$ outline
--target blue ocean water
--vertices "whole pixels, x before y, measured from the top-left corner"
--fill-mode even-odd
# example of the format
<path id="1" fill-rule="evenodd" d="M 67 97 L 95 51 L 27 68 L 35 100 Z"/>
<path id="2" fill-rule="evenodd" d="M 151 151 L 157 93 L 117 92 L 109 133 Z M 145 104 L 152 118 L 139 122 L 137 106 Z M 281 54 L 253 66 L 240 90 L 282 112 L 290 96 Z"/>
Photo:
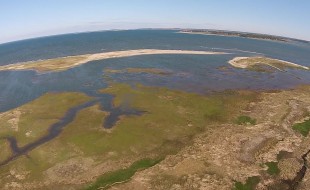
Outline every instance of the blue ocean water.
<path id="1" fill-rule="evenodd" d="M 109 31 L 62 35 L 19 41 L 0 45 L 0 65 L 10 64 L 20 62 L 82 54 L 146 48 L 221 51 L 232 53 L 227 55 L 149 55 L 94 61 L 66 71 L 40 74 L 33 71 L 0 71 L 0 113 L 24 104 L 38 97 L 47 92 L 75 91 L 88 93 L 103 88 L 107 86 L 107 76 L 118 82 L 124 82 L 132 84 L 141 83 L 147 85 L 160 86 L 200 93 L 229 89 L 278 89 L 294 87 L 298 84 L 310 84 L 310 71 L 290 70 L 286 72 L 262 73 L 233 68 L 226 63 L 235 56 L 246 56 L 261 55 L 293 62 L 301 65 L 310 66 L 310 44 L 302 43 L 288 43 L 222 36 L 183 34 L 173 30 L 129 30 L 127 31 Z M 172 71 L 173 75 L 156 75 L 144 73 L 137 73 L 107 74 L 104 69 L 122 69 L 131 67 L 158 68 Z"/>

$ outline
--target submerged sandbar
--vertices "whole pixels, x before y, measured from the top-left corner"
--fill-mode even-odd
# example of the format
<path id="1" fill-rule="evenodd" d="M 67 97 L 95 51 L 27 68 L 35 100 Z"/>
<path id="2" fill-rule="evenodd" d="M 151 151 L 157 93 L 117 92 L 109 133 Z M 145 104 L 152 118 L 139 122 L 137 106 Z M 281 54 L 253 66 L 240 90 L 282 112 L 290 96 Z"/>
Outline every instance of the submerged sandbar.
<path id="1" fill-rule="evenodd" d="M 32 61 L 0 66 L 0 71 L 11 70 L 34 70 L 38 72 L 51 72 L 62 71 L 84 64 L 92 61 L 108 59 L 135 56 L 143 55 L 174 54 L 204 55 L 221 54 L 228 54 L 224 52 L 201 51 L 185 50 L 171 50 L 149 49 L 138 49 L 136 50 L 129 50 L 109 52 L 72 56 L 57 58 L 44 60 Z"/>

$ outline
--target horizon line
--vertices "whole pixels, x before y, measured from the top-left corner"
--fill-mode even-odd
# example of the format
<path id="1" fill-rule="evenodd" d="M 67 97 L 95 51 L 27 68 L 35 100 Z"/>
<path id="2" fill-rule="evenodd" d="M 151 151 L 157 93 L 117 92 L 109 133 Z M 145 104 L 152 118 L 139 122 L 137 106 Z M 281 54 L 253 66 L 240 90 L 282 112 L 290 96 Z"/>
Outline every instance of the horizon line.
<path id="1" fill-rule="evenodd" d="M 92 30 L 75 32 L 59 33 L 57 34 L 45 35 L 34 37 L 24 38 L 16 40 L 9 41 L 0 43 L 0 46 L 12 43 L 15 43 L 30 40 L 38 39 L 43 38 L 60 36 L 67 35 L 79 34 L 90 33 L 102 32 L 117 31 L 125 31 L 144 30 L 209 30 L 220 31 L 235 32 L 252 34 L 256 34 L 267 35 L 276 37 L 280 37 L 290 39 L 292 40 L 303 41 L 307 43 L 310 43 L 310 40 L 307 40 L 298 38 L 272 34 L 264 33 L 250 32 L 234 30 L 219 29 L 203 28 L 184 28 L 174 27 L 176 28 L 170 27 L 164 28 L 166 27 L 153 27 L 149 28 L 145 27 L 147 28 L 140 28 L 120 29 L 112 29 Z M 232 36 L 226 36 L 229 37 L 234 37 Z M 262 39 L 256 39 L 259 40 L 264 40 Z"/>

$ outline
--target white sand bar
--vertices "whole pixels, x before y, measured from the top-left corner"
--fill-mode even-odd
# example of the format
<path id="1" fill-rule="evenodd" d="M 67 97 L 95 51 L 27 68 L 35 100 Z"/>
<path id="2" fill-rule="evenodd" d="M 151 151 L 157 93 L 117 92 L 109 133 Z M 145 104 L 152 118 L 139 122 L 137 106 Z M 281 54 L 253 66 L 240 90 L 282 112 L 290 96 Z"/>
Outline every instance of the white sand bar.
<path id="1" fill-rule="evenodd" d="M 38 72 L 48 72 L 61 71 L 81 65 L 92 61 L 108 59 L 134 56 L 145 55 L 168 54 L 180 54 L 203 55 L 229 54 L 224 52 L 201 51 L 187 50 L 171 50 L 149 49 L 138 49 L 136 50 L 127 50 L 121 51 L 107 52 L 92 54 L 81 55 L 64 57 L 52 59 L 42 60 L 12 64 L 8 65 L 0 66 L 0 71 L 9 70 L 35 70 Z"/>

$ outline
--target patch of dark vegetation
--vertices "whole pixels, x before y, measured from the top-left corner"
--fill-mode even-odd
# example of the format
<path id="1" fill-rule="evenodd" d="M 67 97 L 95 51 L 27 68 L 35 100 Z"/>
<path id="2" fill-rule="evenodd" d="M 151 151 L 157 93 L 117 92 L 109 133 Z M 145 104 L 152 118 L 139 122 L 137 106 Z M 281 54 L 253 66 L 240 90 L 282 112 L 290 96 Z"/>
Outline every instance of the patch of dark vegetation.
<path id="1" fill-rule="evenodd" d="M 268 168 L 267 171 L 268 174 L 273 175 L 278 175 L 280 173 L 280 169 L 278 167 L 278 162 L 267 162 L 266 164 Z"/>
<path id="2" fill-rule="evenodd" d="M 227 112 L 226 114 L 223 110 L 224 106 L 221 106 L 217 107 L 206 109 L 206 114 L 205 112 L 204 116 L 208 121 L 215 122 L 221 122 L 225 121 L 225 120 L 227 116 Z"/>
<path id="3" fill-rule="evenodd" d="M 240 182 L 235 182 L 235 188 L 234 186 L 233 190 L 254 190 L 259 182 L 260 182 L 260 178 L 257 176 L 252 176 L 254 177 L 249 177 L 246 181 L 246 183 L 244 184 Z"/>
<path id="4" fill-rule="evenodd" d="M 271 190 L 287 190 L 289 187 L 287 184 L 279 182 L 276 182 L 267 186 L 269 187 L 266 189 Z"/>
<path id="5" fill-rule="evenodd" d="M 281 150 L 278 154 L 277 157 L 278 162 L 279 160 L 284 159 L 291 158 L 293 155 L 293 153 Z"/>
<path id="6" fill-rule="evenodd" d="M 268 65 L 253 65 L 249 67 L 246 69 L 257 72 L 271 73 L 276 71 L 276 69 Z"/>
<path id="7" fill-rule="evenodd" d="M 293 129 L 296 131 L 300 132 L 304 137 L 308 136 L 310 129 L 310 119 L 307 120 L 302 123 L 298 123 L 294 125 L 293 124 Z"/>
<path id="8" fill-rule="evenodd" d="M 89 190 L 106 189 L 117 183 L 120 183 L 128 181 L 136 172 L 153 166 L 163 160 L 163 158 L 158 158 L 160 159 L 143 159 L 133 163 L 131 166 L 125 169 L 121 169 L 111 172 L 104 174 L 97 179 L 94 183 L 85 188 L 85 190 Z"/>
<path id="9" fill-rule="evenodd" d="M 239 116 L 235 121 L 236 124 L 241 125 L 249 124 L 254 125 L 256 124 L 256 119 L 254 119 L 248 116 Z"/>

